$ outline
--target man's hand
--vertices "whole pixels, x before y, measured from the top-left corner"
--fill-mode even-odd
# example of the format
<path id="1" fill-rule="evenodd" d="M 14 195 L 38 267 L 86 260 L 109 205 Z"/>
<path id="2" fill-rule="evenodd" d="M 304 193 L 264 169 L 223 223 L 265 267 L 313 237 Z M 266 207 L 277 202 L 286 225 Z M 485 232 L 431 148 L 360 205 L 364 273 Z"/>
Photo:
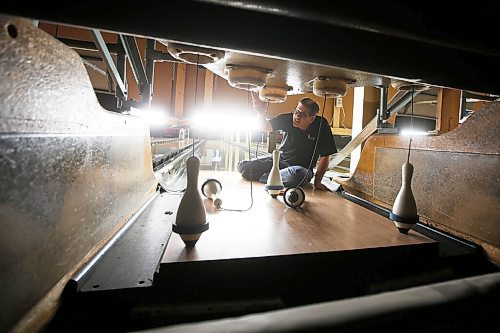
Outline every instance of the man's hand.
<path id="1" fill-rule="evenodd" d="M 329 188 L 325 185 L 320 182 L 316 182 L 315 180 L 314 185 L 314 189 L 316 190 L 329 191 L 331 192 Z"/>
<path id="2" fill-rule="evenodd" d="M 272 126 L 266 115 L 267 109 L 267 103 L 260 100 L 258 92 L 251 91 L 252 101 L 253 107 L 257 114 L 258 124 L 259 129 L 264 132 L 272 132 L 273 130 Z"/>
<path id="3" fill-rule="evenodd" d="M 324 174 L 325 174 L 329 164 L 329 156 L 320 156 L 315 176 L 314 184 L 314 188 L 319 190 L 330 191 L 330 189 L 323 184 L 322 185 L 322 181 Z"/>
<path id="4" fill-rule="evenodd" d="M 251 91 L 252 100 L 252 104 L 255 111 L 259 114 L 264 115 L 267 110 L 267 103 L 263 101 L 261 101 L 259 97 L 259 93 L 255 91 Z"/>

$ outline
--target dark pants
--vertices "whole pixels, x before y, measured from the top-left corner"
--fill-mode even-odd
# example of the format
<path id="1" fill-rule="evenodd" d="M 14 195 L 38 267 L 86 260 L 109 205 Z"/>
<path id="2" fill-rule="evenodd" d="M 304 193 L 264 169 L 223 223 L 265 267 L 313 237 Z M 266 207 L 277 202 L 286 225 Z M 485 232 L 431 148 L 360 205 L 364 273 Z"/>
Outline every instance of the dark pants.
<path id="1" fill-rule="evenodd" d="M 238 163 L 237 170 L 242 174 L 243 178 L 264 183 L 266 183 L 273 164 L 273 157 L 264 157 L 262 158 L 256 158 L 249 160 L 243 160 Z M 293 187 L 306 184 L 313 178 L 313 171 L 301 166 L 288 166 L 280 162 L 280 173 L 284 187 Z"/>

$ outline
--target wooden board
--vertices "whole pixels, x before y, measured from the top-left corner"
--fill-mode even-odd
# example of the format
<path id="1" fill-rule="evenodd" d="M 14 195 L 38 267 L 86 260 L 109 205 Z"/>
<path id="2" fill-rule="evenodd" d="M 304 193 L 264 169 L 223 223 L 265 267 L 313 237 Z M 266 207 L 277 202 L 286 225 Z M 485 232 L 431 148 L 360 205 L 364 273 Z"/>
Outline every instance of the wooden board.
<path id="1" fill-rule="evenodd" d="M 209 199 L 204 198 L 210 229 L 203 234 L 194 248 L 187 248 L 177 234 L 172 235 L 162 260 L 162 264 L 181 262 L 261 257 L 351 250 L 436 243 L 431 239 L 413 231 L 406 235 L 401 235 L 391 221 L 334 193 L 313 190 L 311 184 L 305 188 L 306 200 L 303 206 L 303 212 L 299 212 L 285 205 L 282 196 L 274 199 L 264 190 L 264 184 L 253 182 L 253 205 L 251 209 L 243 212 L 216 210 Z M 212 171 L 200 171 L 199 186 L 208 178 L 214 178 L 220 181 L 223 188 L 221 195 L 223 202 L 222 207 L 228 209 L 247 209 L 250 205 L 250 182 L 243 179 L 238 172 Z"/>

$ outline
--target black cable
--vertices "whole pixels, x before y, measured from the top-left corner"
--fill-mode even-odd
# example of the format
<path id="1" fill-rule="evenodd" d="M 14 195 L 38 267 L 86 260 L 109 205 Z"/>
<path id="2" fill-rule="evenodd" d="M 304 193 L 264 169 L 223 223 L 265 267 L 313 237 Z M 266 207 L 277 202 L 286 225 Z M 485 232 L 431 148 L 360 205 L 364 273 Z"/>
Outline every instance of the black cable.
<path id="1" fill-rule="evenodd" d="M 414 107 L 414 100 L 413 102 L 414 96 L 414 90 L 415 86 L 413 84 L 412 86 L 411 107 L 410 127 L 411 129 L 409 141 L 409 145 L 407 159 L 407 163 L 409 163 L 411 147 L 413 131 L 413 125 Z"/>
<path id="2" fill-rule="evenodd" d="M 196 113 L 197 99 L 198 79 L 198 75 L 199 59 L 199 52 L 197 55 L 196 69 L 195 86 L 195 92 L 194 105 L 194 109 Z M 192 134 L 193 146 L 192 154 L 194 157 L 195 153 L 195 139 L 194 130 Z"/>
<path id="3" fill-rule="evenodd" d="M 178 190 L 172 190 L 166 189 L 162 187 L 162 188 L 161 192 L 165 192 L 173 195 L 183 195 L 185 193 L 186 189 Z"/>

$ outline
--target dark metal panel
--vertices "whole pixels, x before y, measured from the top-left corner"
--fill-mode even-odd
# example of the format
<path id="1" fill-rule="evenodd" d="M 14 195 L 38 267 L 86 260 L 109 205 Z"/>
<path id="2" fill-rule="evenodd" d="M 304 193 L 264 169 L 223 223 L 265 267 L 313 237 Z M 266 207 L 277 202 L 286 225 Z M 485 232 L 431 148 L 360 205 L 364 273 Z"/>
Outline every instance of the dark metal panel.
<path id="1" fill-rule="evenodd" d="M 500 4 L 495 1 L 480 1 L 471 6 L 451 10 L 449 5 L 428 1 L 401 4 L 397 1 L 381 1 L 370 3 L 363 1 L 335 2 L 313 1 L 294 2 L 268 1 L 202 1 L 173 0 L 146 4 L 137 1 L 121 3 L 89 1 L 76 5 L 71 3 L 54 6 L 45 3 L 17 8 L 7 2 L 0 11 L 21 16 L 175 41 L 290 59 L 409 80 L 420 80 L 431 85 L 498 94 L 500 90 L 500 49 L 496 40 L 496 16 L 500 9 Z"/>
<path id="2" fill-rule="evenodd" d="M 412 185 L 419 215 L 465 234 L 473 236 L 496 246 L 500 245 L 500 234 L 497 229 L 500 218 L 500 179 L 497 168 L 500 164 L 500 156 L 439 151 L 431 151 L 412 149 L 410 161 L 415 168 Z M 406 161 L 407 149 L 376 148 L 374 184 L 374 198 L 391 206 L 401 186 L 401 165 Z"/>
<path id="3" fill-rule="evenodd" d="M 172 224 L 175 217 L 173 213 L 181 200 L 181 196 L 167 196 L 163 194 L 156 196 L 153 200 L 137 218 L 121 237 L 115 241 L 109 249 L 85 275 L 73 279 L 79 292 L 125 289 L 152 286 L 154 275 L 161 260 L 172 231 Z"/>
<path id="4" fill-rule="evenodd" d="M 105 111 L 98 103 L 82 61 L 76 53 L 60 42 L 33 26 L 31 21 L 0 17 L 0 83 L 0 253 L 0 331 L 6 331 L 50 289 L 96 247 L 125 223 L 156 189 L 157 183 L 153 176 L 148 127 L 135 118 Z"/>

